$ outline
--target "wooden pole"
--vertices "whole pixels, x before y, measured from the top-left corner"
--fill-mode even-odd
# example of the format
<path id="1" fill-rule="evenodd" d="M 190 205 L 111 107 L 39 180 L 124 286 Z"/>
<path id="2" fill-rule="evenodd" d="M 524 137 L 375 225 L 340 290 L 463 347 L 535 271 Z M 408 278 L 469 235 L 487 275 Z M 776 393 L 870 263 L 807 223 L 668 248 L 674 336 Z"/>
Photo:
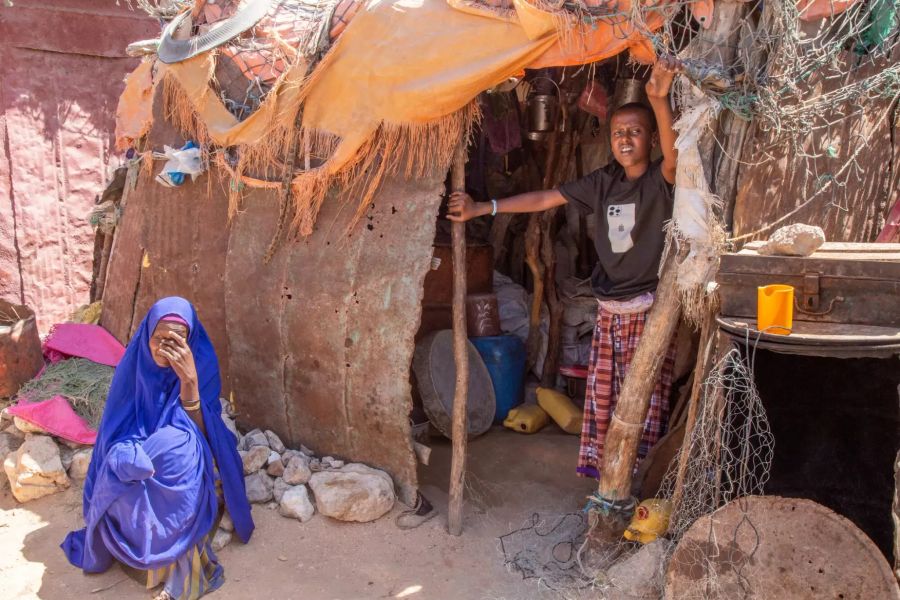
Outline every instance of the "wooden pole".
<path id="1" fill-rule="evenodd" d="M 458 536 L 462 531 L 462 520 L 467 439 L 468 346 L 465 309 L 466 289 L 466 256 L 465 223 L 454 222 L 451 229 L 452 241 L 453 287 L 452 307 L 454 354 L 456 373 L 455 391 L 452 415 L 452 458 L 449 491 L 448 530 L 451 535 Z M 465 191 L 465 168 L 467 145 L 463 140 L 455 153 L 451 169 L 451 183 L 452 191 Z"/>
<path id="2" fill-rule="evenodd" d="M 711 367 L 713 345 L 716 339 L 714 333 L 717 327 L 715 320 L 715 312 L 711 311 L 702 325 L 697 357 L 694 370 L 692 388 L 688 403 L 684 436 L 680 453 L 678 459 L 678 466 L 672 500 L 673 514 L 677 511 L 683 495 L 683 487 L 690 456 L 691 440 L 697 417 L 697 412 L 703 390 L 703 384 Z"/>
<path id="3" fill-rule="evenodd" d="M 642 436 L 651 396 L 664 361 L 667 349 L 681 315 L 680 297 L 676 286 L 675 258 L 671 253 L 666 259 L 653 306 L 648 315 L 644 331 L 638 344 L 611 420 L 604 447 L 599 493 L 602 498 L 614 501 L 621 501 L 630 498 L 631 482 L 639 443 Z"/>

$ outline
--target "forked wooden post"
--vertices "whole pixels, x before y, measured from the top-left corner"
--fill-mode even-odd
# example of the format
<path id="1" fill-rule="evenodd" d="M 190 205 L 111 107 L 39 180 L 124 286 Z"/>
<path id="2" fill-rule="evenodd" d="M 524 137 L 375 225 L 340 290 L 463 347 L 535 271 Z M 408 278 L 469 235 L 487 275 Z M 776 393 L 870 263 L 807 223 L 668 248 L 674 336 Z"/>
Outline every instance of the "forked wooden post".
<path id="1" fill-rule="evenodd" d="M 453 293 L 452 304 L 454 358 L 456 370 L 455 390 L 452 417 L 452 457 L 449 489 L 448 530 L 451 535 L 460 535 L 462 531 L 462 523 L 468 426 L 467 420 L 468 362 L 467 331 L 465 309 L 466 289 L 466 256 L 465 223 L 452 222 Z M 459 144 L 453 160 L 451 171 L 451 183 L 452 191 L 465 191 L 465 167 L 467 146 L 464 141 Z"/>

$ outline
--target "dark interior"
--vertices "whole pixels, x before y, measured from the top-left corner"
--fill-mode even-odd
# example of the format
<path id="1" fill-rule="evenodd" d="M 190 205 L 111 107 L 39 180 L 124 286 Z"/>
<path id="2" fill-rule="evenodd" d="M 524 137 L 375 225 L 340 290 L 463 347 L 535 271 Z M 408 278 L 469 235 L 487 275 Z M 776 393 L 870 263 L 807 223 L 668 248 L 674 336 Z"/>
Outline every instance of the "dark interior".
<path id="1" fill-rule="evenodd" d="M 882 359 L 863 358 L 847 359 L 797 356 L 757 350 L 755 360 L 755 380 L 776 441 L 771 476 L 765 490 L 765 494 L 808 498 L 826 506 L 852 521 L 866 533 L 892 563 L 893 525 L 891 515 L 894 492 L 894 460 L 900 447 L 900 364 L 897 357 Z"/>

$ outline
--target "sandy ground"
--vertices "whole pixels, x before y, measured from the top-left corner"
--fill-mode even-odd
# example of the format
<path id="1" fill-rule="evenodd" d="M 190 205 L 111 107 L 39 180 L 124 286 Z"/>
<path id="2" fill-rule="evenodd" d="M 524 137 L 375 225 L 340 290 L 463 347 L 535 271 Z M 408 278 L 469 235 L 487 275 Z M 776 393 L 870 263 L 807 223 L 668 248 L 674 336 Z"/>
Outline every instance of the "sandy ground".
<path id="1" fill-rule="evenodd" d="M 469 443 L 469 495 L 463 536 L 455 537 L 446 534 L 446 510 L 450 447 L 446 440 L 434 443 L 431 465 L 420 470 L 421 490 L 441 510 L 439 516 L 417 529 L 403 532 L 394 526 L 394 513 L 371 524 L 343 524 L 318 515 L 306 524 L 284 518 L 263 506 L 255 505 L 253 513 L 257 528 L 249 545 L 234 542 L 218 554 L 226 573 L 226 584 L 210 598 L 244 600 L 288 599 L 323 600 L 375 598 L 524 600 L 557 596 L 505 567 L 497 537 L 520 527 L 535 513 L 558 515 L 578 510 L 595 485 L 574 475 L 579 440 L 551 426 L 535 436 L 525 436 L 499 428 Z M 68 564 L 58 546 L 68 530 L 81 526 L 81 489 L 77 485 L 66 492 L 19 506 L 11 496 L 7 485 L 3 485 L 0 508 L 0 599 L 70 600 L 77 598 L 128 600 L 149 598 L 150 594 L 116 567 L 101 575 L 86 576 Z"/>

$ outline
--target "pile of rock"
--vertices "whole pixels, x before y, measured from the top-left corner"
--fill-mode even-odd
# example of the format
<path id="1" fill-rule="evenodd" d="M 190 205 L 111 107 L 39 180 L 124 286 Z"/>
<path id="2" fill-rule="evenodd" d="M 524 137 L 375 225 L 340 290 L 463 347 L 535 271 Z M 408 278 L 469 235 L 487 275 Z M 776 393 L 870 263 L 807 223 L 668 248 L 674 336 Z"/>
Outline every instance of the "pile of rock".
<path id="1" fill-rule="evenodd" d="M 25 502 L 62 491 L 70 487 L 72 479 L 81 480 L 86 476 L 92 453 L 92 448 L 55 438 L 45 431 L 18 418 L 13 418 L 4 413 L 0 413 L 0 455 L 6 478 L 0 477 L 0 488 L 8 481 L 13 495 L 19 502 Z"/>
<path id="2" fill-rule="evenodd" d="M 226 407 L 221 418 L 238 439 L 238 451 L 242 459 L 247 495 L 250 502 L 265 505 L 286 517 L 305 522 L 313 518 L 317 511 L 326 516 L 343 521 L 368 522 L 379 518 L 391 510 L 395 501 L 393 482 L 385 472 L 357 463 L 347 464 L 330 456 L 318 457 L 302 444 L 298 450 L 287 448 L 275 432 L 256 429 L 241 435 Z M 20 503 L 65 490 L 71 485 L 71 480 L 82 480 L 86 476 L 93 449 L 59 439 L 24 421 L 4 417 L 0 424 L 0 458 L 13 494 Z M 232 540 L 233 524 L 226 512 L 214 537 L 213 546 L 218 550 Z"/>
<path id="3" fill-rule="evenodd" d="M 327 456 L 319 458 L 306 446 L 301 445 L 299 449 L 288 449 L 274 431 L 255 429 L 240 435 L 226 407 L 222 415 L 223 420 L 238 439 L 238 451 L 242 459 L 247 496 L 251 503 L 263 504 L 285 517 L 307 522 L 318 512 L 328 517 L 344 521 L 366 522 L 376 520 L 391 510 L 396 498 L 392 480 L 387 473 L 358 463 L 349 463 Z M 232 540 L 233 524 L 226 513 L 214 537 L 213 548 L 219 550 Z"/>

